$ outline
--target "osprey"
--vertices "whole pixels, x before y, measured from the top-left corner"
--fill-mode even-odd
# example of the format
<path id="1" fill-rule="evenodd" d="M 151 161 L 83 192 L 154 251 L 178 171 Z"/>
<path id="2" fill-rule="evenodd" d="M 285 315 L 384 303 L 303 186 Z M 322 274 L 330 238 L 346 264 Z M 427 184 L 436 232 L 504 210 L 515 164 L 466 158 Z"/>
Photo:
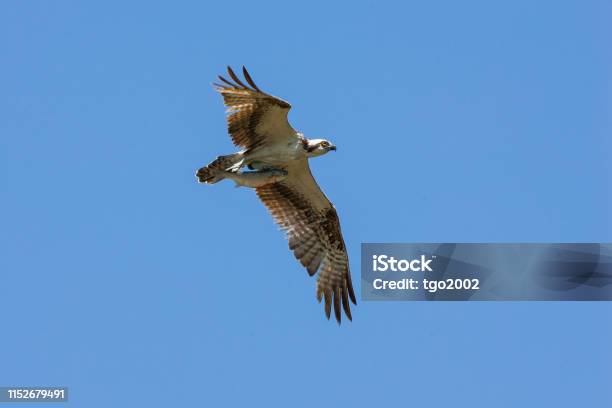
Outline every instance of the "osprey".
<path id="1" fill-rule="evenodd" d="M 225 105 L 228 109 L 228 131 L 234 144 L 243 150 L 236 153 L 219 157 L 211 163 L 197 171 L 196 175 L 200 183 L 212 184 L 226 178 L 233 180 L 236 184 L 254 188 L 276 222 L 285 232 L 289 242 L 289 247 L 311 276 L 318 272 L 316 296 L 320 303 L 324 298 L 326 317 L 330 318 L 332 303 L 337 322 L 341 322 L 341 305 L 349 320 L 352 320 L 349 299 L 356 305 L 356 300 L 351 280 L 347 251 L 341 232 L 338 216 L 333 205 L 321 190 L 310 171 L 308 158 L 320 156 L 337 148 L 329 141 L 321 139 L 309 139 L 292 128 L 287 117 L 291 106 L 288 102 L 259 90 L 244 66 L 243 73 L 248 86 L 228 66 L 228 73 L 233 82 L 219 76 L 223 84 L 212 84 L 223 97 Z M 243 171 L 244 166 L 253 171 Z"/>

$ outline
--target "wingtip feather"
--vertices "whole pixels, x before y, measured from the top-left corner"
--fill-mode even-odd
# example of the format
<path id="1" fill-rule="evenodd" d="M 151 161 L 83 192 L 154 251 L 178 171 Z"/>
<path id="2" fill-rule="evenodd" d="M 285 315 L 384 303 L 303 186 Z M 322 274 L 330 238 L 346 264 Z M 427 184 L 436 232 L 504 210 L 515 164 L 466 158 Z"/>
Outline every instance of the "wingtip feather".
<path id="1" fill-rule="evenodd" d="M 242 66 L 243 74 L 246 80 L 253 89 L 259 92 L 262 92 L 257 86 L 250 75 L 245 66 L 244 65 Z"/>
<path id="2" fill-rule="evenodd" d="M 342 305 L 345 313 L 350 322 L 351 320 L 352 322 L 352 318 L 348 296 L 348 292 L 345 287 L 342 291 Z"/>
<path id="3" fill-rule="evenodd" d="M 234 84 L 230 81 L 220 75 L 218 75 L 218 79 L 230 86 L 230 87 L 235 88 L 236 86 L 236 84 Z"/>
<path id="4" fill-rule="evenodd" d="M 341 288 L 337 288 L 336 292 L 333 295 L 334 308 L 334 312 L 336 319 L 339 325 L 341 322 L 341 315 L 340 298 L 340 294 Z"/>
<path id="5" fill-rule="evenodd" d="M 245 89 L 249 89 L 248 88 L 239 78 L 234 72 L 230 66 L 228 66 L 227 69 L 228 69 L 228 73 L 232 79 L 233 80 L 240 86 Z"/>
<path id="6" fill-rule="evenodd" d="M 357 305 L 356 298 L 352 284 L 352 281 L 351 276 L 349 271 L 346 276 L 347 276 L 347 286 L 350 298 L 353 304 Z"/>
<path id="7" fill-rule="evenodd" d="M 331 315 L 331 303 L 332 305 L 331 293 L 330 291 L 326 291 L 324 292 L 325 302 L 325 313 L 328 320 L 330 319 Z"/>

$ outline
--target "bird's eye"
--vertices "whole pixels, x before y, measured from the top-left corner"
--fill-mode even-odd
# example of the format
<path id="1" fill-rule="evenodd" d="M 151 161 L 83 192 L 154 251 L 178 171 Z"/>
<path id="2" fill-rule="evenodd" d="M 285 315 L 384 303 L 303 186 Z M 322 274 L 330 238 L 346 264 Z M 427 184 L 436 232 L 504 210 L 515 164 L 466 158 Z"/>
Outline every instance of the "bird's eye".
<path id="1" fill-rule="evenodd" d="M 323 147 L 325 148 L 329 146 L 329 143 L 325 141 L 321 143 L 322 147 Z"/>

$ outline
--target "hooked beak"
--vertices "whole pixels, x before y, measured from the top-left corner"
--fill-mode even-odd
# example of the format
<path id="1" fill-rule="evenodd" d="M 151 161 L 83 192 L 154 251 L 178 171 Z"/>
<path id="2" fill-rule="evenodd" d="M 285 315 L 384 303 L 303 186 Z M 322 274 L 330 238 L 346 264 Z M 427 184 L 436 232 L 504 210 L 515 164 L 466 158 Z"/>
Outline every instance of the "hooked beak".
<path id="1" fill-rule="evenodd" d="M 332 145 L 329 147 L 329 151 L 330 150 L 336 151 L 337 149 L 338 148 L 334 145 Z"/>

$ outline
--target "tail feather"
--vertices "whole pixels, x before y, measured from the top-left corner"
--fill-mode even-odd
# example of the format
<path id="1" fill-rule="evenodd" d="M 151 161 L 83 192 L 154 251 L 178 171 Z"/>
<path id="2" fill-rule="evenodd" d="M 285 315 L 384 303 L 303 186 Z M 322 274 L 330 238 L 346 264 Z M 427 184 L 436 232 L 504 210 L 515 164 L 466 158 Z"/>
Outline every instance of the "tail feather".
<path id="1" fill-rule="evenodd" d="M 224 178 L 223 173 L 226 171 L 236 167 L 236 166 L 240 167 L 240 163 L 242 160 L 242 153 L 237 153 L 229 155 L 217 157 L 215 160 L 206 166 L 201 168 L 197 171 L 196 176 L 200 183 L 204 183 L 213 184 L 223 179 Z"/>

